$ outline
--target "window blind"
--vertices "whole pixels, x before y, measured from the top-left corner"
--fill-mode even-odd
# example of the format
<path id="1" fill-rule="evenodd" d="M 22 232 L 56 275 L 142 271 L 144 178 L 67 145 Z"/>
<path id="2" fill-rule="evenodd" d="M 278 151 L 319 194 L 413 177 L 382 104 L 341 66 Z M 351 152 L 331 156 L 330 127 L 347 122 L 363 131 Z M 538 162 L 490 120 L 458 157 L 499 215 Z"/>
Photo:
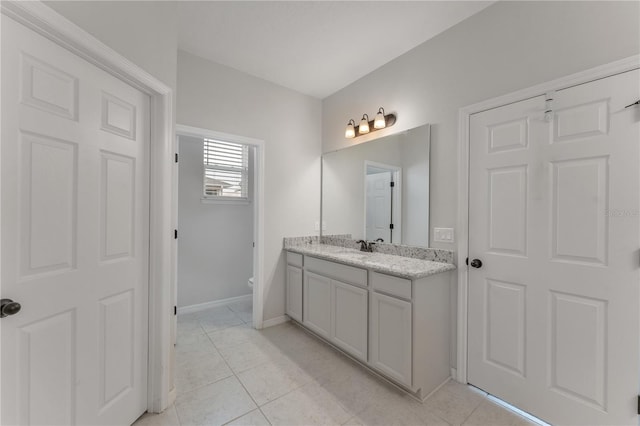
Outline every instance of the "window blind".
<path id="1" fill-rule="evenodd" d="M 248 199 L 248 153 L 249 149 L 248 145 L 241 144 L 210 139 L 204 139 L 204 148 L 203 152 L 204 164 L 204 186 L 203 190 L 205 198 L 216 199 L 225 198 L 244 199 Z"/>

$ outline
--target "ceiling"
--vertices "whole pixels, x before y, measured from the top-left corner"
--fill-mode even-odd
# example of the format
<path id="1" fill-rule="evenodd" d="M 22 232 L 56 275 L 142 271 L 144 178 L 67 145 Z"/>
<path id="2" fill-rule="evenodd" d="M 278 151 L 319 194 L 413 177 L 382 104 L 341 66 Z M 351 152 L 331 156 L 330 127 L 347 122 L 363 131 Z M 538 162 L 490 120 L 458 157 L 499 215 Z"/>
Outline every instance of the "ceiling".
<path id="1" fill-rule="evenodd" d="M 311 96 L 323 99 L 390 61 L 490 5 L 493 1 L 183 1 L 179 3 L 179 49 Z"/>

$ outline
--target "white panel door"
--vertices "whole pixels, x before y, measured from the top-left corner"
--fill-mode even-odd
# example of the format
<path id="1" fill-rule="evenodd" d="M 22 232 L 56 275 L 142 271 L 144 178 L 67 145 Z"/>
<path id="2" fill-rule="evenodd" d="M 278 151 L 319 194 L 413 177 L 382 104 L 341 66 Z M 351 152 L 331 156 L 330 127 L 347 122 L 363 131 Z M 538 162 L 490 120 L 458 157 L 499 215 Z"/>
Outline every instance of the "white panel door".
<path id="1" fill-rule="evenodd" d="M 637 424 L 637 397 L 640 373 L 640 272 L 639 267 L 640 229 L 640 107 L 624 108 L 640 98 L 640 72 L 636 70 L 556 92 L 551 120 L 544 121 L 545 97 L 538 97 L 473 115 L 470 122 L 470 259 L 481 259 L 482 267 L 469 269 L 468 370 L 469 382 L 553 424 Z"/>
<path id="2" fill-rule="evenodd" d="M 362 288 L 332 280 L 333 303 L 332 306 L 332 332 L 331 337 L 333 342 L 357 358 L 367 362 L 368 326 L 368 290 Z"/>
<path id="3" fill-rule="evenodd" d="M 392 203 L 391 172 L 386 172 L 374 174 L 366 175 L 366 240 L 374 241 L 380 237 L 386 242 L 391 242 L 391 234 L 390 225 L 392 222 Z"/>
<path id="4" fill-rule="evenodd" d="M 302 322 L 303 318 L 302 314 L 303 312 L 303 276 L 302 269 L 295 266 L 287 265 L 287 280 L 286 284 L 287 288 L 286 297 L 286 313 L 294 320 Z"/>
<path id="5" fill-rule="evenodd" d="M 329 278 L 306 271 L 304 271 L 303 302 L 303 323 L 309 328 L 325 338 L 330 339 L 331 333 L 331 328 L 332 284 Z"/>
<path id="6" fill-rule="evenodd" d="M 2 67 L 1 228 L 2 296 L 23 305 L 17 314 L 1 318 L 2 424 L 45 424 L 49 425 L 130 424 L 145 410 L 147 385 L 148 295 L 148 189 L 149 97 L 3 15 L 2 20 Z"/>

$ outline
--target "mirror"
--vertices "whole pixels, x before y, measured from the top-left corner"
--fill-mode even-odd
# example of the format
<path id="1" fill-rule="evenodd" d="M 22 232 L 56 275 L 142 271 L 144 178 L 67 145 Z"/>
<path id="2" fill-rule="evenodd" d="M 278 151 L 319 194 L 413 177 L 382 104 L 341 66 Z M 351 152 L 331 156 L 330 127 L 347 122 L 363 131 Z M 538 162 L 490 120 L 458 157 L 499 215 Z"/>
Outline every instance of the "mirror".
<path id="1" fill-rule="evenodd" d="M 399 244 L 428 247 L 429 243 L 429 173 L 430 125 L 425 125 L 407 131 L 324 154 L 322 166 L 322 235 L 334 235 L 351 234 L 353 239 L 379 240 Z"/>

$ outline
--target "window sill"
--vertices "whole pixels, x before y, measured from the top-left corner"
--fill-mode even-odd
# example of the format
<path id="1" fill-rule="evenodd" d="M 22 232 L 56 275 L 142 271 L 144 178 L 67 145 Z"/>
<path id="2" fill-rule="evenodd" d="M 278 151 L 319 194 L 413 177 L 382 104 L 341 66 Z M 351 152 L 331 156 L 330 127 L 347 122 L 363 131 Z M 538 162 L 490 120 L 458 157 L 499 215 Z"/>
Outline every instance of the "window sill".
<path id="1" fill-rule="evenodd" d="M 222 198 L 218 199 L 212 198 L 206 198 L 202 197 L 200 202 L 203 204 L 212 204 L 235 205 L 246 205 L 251 204 L 251 200 L 247 199 Z"/>

